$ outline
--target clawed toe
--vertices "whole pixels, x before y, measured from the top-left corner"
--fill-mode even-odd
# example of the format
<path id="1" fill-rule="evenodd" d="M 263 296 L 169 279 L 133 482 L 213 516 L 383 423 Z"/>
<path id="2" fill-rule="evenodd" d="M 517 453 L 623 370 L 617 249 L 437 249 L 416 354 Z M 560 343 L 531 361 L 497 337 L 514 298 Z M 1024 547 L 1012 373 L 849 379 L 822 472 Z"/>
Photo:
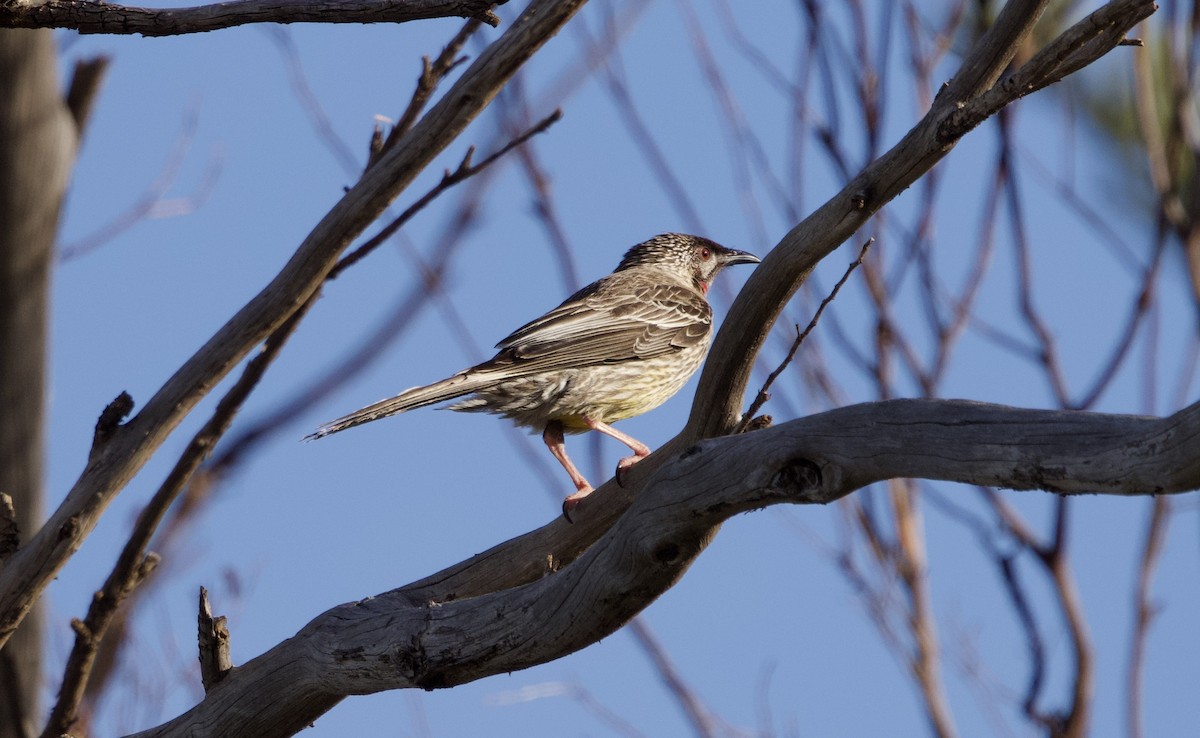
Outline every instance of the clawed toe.
<path id="1" fill-rule="evenodd" d="M 565 498 L 562 504 L 562 514 L 568 523 L 573 523 L 572 513 L 593 490 L 590 486 L 579 489 L 574 493 Z"/>
<path id="2" fill-rule="evenodd" d="M 623 458 L 618 462 L 615 473 L 615 479 L 620 487 L 625 488 L 625 476 L 629 469 L 644 457 L 637 455 L 627 457 Z"/>
<path id="3" fill-rule="evenodd" d="M 572 512 L 579 504 L 579 500 L 572 500 L 568 498 L 562 502 L 562 514 L 564 519 L 569 523 L 573 523 Z"/>

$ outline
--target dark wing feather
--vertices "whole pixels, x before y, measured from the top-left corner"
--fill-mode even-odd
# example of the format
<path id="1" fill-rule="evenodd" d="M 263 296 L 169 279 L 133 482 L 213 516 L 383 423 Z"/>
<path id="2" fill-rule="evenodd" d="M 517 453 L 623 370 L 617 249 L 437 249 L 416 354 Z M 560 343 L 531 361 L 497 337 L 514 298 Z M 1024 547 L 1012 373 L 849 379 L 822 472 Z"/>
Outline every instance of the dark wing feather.
<path id="1" fill-rule="evenodd" d="M 661 279 L 626 271 L 605 278 L 574 295 L 554 310 L 522 327 L 496 345 L 501 353 L 480 368 L 520 369 L 522 375 L 558 369 L 649 358 L 706 342 L 710 334 L 712 321 L 711 307 L 700 293 L 682 285 L 662 283 Z"/>

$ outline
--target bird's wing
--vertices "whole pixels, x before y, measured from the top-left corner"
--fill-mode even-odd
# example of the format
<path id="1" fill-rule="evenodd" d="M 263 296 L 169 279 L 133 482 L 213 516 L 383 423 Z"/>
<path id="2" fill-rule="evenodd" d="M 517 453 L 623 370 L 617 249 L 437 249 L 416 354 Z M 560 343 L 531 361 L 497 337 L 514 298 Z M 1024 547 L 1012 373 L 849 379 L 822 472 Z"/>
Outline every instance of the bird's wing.
<path id="1" fill-rule="evenodd" d="M 556 369 L 649 358 L 706 342 L 711 334 L 712 310 L 701 294 L 684 286 L 634 278 L 625 273 L 611 276 L 581 291 L 547 314 L 520 328 L 496 345 L 500 352 L 488 365 L 509 370 L 519 366 L 522 373 L 534 373 Z"/>

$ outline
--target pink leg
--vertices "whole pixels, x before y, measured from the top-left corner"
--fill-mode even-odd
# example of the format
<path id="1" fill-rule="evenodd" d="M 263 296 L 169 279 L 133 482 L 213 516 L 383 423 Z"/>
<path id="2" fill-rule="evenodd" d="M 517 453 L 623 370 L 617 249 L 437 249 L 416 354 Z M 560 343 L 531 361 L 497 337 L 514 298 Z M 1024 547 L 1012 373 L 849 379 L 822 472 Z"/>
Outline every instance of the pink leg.
<path id="1" fill-rule="evenodd" d="M 564 441 L 563 426 L 559 420 L 549 422 L 544 430 L 543 439 L 550 451 L 568 473 L 577 491 L 566 498 L 563 503 L 563 514 L 568 522 L 573 522 L 571 518 L 571 512 L 580 502 L 584 498 L 592 492 L 593 488 L 577 469 L 566 453 Z"/>
<path id="2" fill-rule="evenodd" d="M 603 422 L 591 419 L 585 416 L 583 420 L 590 428 L 618 440 L 630 448 L 635 454 L 621 459 L 618 463 L 616 471 L 617 482 L 622 485 L 622 474 L 636 463 L 650 454 L 651 450 L 643 443 Z"/>

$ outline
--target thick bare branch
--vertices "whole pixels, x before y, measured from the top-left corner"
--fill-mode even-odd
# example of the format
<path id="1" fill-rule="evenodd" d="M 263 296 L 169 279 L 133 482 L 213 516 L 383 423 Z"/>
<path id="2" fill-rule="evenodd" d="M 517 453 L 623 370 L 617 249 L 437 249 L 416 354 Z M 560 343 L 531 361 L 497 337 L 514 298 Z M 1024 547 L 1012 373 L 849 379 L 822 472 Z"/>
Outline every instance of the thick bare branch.
<path id="1" fill-rule="evenodd" d="M 488 47 L 412 130 L 355 184 L 315 227 L 280 273 L 227 323 L 174 374 L 134 418 L 114 430 L 111 438 L 94 454 L 85 470 L 46 525 L 0 569 L 0 645 L 6 640 L 50 580 L 94 527 L 103 509 L 142 466 L 192 408 L 254 347 L 312 297 L 349 243 L 360 234 L 444 147 L 453 141 L 486 106 L 523 63 L 545 43 L 581 7 L 586 0 L 535 0 L 502 37 Z"/>
<path id="2" fill-rule="evenodd" d="M 662 465 L 624 516 L 573 564 L 518 587 L 471 598 L 420 599 L 407 587 L 331 609 L 267 653 L 234 670 L 202 703 L 174 721 L 137 735 L 284 735 L 310 721 L 347 695 L 401 688 L 444 688 L 554 660 L 582 648 L 615 631 L 677 581 L 723 521 L 739 513 L 779 503 L 825 504 L 879 480 L 906 477 L 1058 492 L 1133 495 L 1175 493 L 1200 487 L 1200 402 L 1167 418 L 1019 409 L 964 401 L 896 400 L 842 408 L 753 433 L 702 441 Z"/>
<path id="3" fill-rule="evenodd" d="M 495 27 L 500 20 L 491 10 L 505 0 L 240 0 L 183 8 L 148 8 L 82 0 L 52 0 L 42 3 L 15 1 L 0 3 L 0 27 L 17 28 L 59 28 L 76 30 L 84 34 L 140 34 L 147 37 L 186 34 L 218 30 L 254 23 L 398 23 L 444 17 L 474 18 Z"/>

